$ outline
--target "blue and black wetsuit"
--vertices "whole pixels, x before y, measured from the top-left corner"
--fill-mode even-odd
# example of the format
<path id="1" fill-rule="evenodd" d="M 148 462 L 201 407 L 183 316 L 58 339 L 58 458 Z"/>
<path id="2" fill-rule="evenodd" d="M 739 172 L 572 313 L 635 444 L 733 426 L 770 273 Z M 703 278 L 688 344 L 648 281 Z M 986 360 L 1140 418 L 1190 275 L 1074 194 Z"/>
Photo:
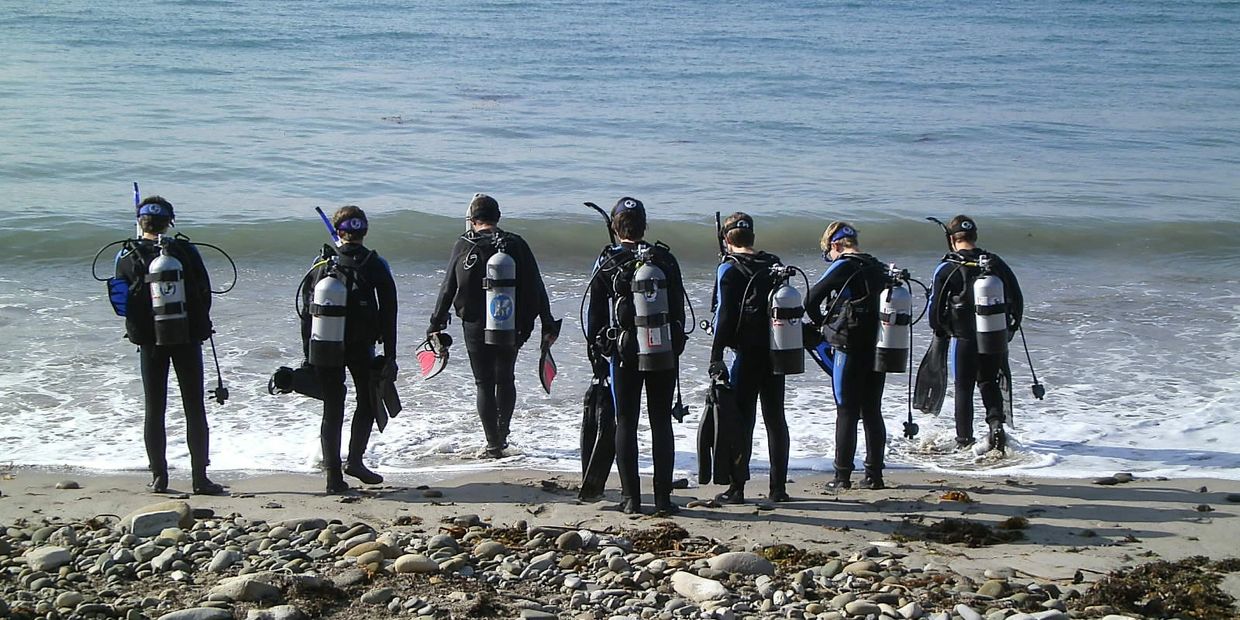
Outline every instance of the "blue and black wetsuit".
<path id="1" fill-rule="evenodd" d="M 535 318 L 540 318 L 544 329 L 553 322 L 548 297 L 538 264 L 526 241 L 517 234 L 497 229 L 465 232 L 455 243 L 430 321 L 428 333 L 446 330 L 449 322 L 449 312 L 453 310 L 461 320 L 464 340 L 476 386 L 476 408 L 484 431 L 488 456 L 499 457 L 507 446 L 516 397 L 515 366 L 520 347 L 528 340 L 533 330 Z M 486 309 L 483 283 L 487 262 L 496 251 L 501 238 L 504 251 L 512 257 L 516 265 L 516 317 L 517 341 L 515 345 L 486 344 L 485 339 Z"/>
<path id="2" fill-rule="evenodd" d="M 848 331 L 847 345 L 835 349 L 833 373 L 833 390 L 837 408 L 835 470 L 836 480 L 847 481 L 853 471 L 857 440 L 857 427 L 859 420 L 864 428 L 866 440 L 865 470 L 868 478 L 881 480 L 886 444 L 886 431 L 881 412 L 881 403 L 886 374 L 874 371 L 874 361 L 877 342 L 879 297 L 885 283 L 883 265 L 870 255 L 861 253 L 844 253 L 833 261 L 810 291 L 805 303 L 807 314 L 814 324 L 821 326 L 847 308 L 853 319 Z"/>
<path id="3" fill-rule="evenodd" d="M 170 367 L 176 372 L 186 420 L 187 437 L 195 489 L 209 484 L 205 471 L 209 461 L 209 432 L 204 401 L 204 376 L 202 343 L 212 335 L 210 278 L 199 252 L 191 243 L 178 239 L 164 239 L 170 254 L 182 263 L 190 340 L 185 344 L 166 346 L 156 344 L 155 323 L 149 285 L 145 279 L 148 267 L 160 253 L 160 247 L 154 241 L 142 239 L 135 242 L 131 251 L 119 258 L 116 267 L 116 277 L 127 282 L 126 337 L 139 347 L 141 376 L 144 390 L 144 438 L 150 470 L 155 478 L 167 483 L 166 434 L 167 384 Z"/>
<path id="4" fill-rule="evenodd" d="M 952 338 L 948 359 L 955 379 L 955 418 L 957 442 L 964 446 L 974 441 L 974 387 L 980 390 L 988 425 L 1002 424 L 1004 417 L 1003 397 L 999 382 L 1000 373 L 1007 363 L 1006 356 L 981 354 L 977 351 L 973 283 L 982 273 L 977 261 L 980 256 L 988 255 L 993 272 L 1003 280 L 1010 340 L 1019 327 L 1023 314 L 1023 296 L 1017 279 L 1008 265 L 997 255 L 979 248 L 946 254 L 934 272 L 928 313 L 931 327 L 937 336 Z"/>
<path id="5" fill-rule="evenodd" d="M 358 243 L 346 243 L 337 250 L 340 272 L 346 273 L 350 288 L 347 299 L 345 331 L 345 364 L 336 367 L 316 366 L 315 370 L 323 392 L 323 404 L 321 426 L 321 445 L 329 486 L 342 486 L 340 457 L 346 393 L 345 376 L 346 368 L 353 379 L 356 408 L 352 418 L 346 472 L 372 484 L 382 482 L 382 477 L 367 470 L 362 461 L 375 421 L 375 408 L 370 387 L 376 343 L 381 343 L 386 360 L 395 360 L 397 348 L 397 297 L 396 288 L 389 264 L 375 252 Z M 308 307 L 315 283 L 322 277 L 325 265 L 309 273 L 303 289 L 303 307 Z M 308 348 L 311 326 L 311 316 L 307 313 L 302 318 L 303 344 Z"/>
<path id="6" fill-rule="evenodd" d="M 664 272 L 667 280 L 668 315 L 674 354 L 678 357 L 684 350 L 685 298 L 682 276 L 678 262 L 666 247 L 641 241 L 636 244 L 624 243 L 604 248 L 595 266 L 588 292 L 587 331 L 590 358 L 596 367 L 605 364 L 610 375 L 616 415 L 616 459 L 624 500 L 622 507 L 627 512 L 637 512 L 641 505 L 637 436 L 643 386 L 645 387 L 647 411 L 652 434 L 655 503 L 658 510 L 670 509 L 675 451 L 672 427 L 672 411 L 678 368 L 656 371 L 638 370 L 635 312 L 631 287 L 637 246 L 646 246 L 652 253 L 652 262 Z"/>
<path id="7" fill-rule="evenodd" d="M 734 490 L 740 489 L 750 477 L 749 470 L 759 399 L 768 439 L 770 463 L 770 499 L 786 499 L 786 484 L 790 445 L 789 431 L 785 416 L 785 376 L 772 371 L 767 304 L 775 281 L 770 275 L 770 268 L 781 263 L 774 254 L 759 252 L 754 254 L 736 253 L 728 255 L 717 269 L 713 344 L 710 362 L 722 362 L 725 348 L 731 348 L 736 354 L 728 372 L 739 416 L 733 429 L 720 429 L 730 440 L 732 458 L 730 479 Z"/>

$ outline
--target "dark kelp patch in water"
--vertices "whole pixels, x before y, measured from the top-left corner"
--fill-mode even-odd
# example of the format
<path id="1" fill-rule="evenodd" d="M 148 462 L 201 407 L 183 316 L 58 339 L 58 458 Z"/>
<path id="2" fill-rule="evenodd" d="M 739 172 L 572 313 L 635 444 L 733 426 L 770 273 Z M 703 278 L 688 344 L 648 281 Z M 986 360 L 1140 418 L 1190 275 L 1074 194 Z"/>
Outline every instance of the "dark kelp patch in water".
<path id="1" fill-rule="evenodd" d="M 892 535 L 893 540 L 900 542 L 923 541 L 951 544 L 964 544 L 970 547 L 980 547 L 1013 542 L 1024 538 L 1023 534 L 1011 524 L 1005 522 L 997 528 L 978 522 L 965 519 L 947 519 L 927 526 L 907 520 Z"/>
<path id="2" fill-rule="evenodd" d="M 1234 607 L 1235 599 L 1217 586 L 1225 573 L 1240 571 L 1240 558 L 1212 561 L 1203 556 L 1195 556 L 1175 562 L 1159 561 L 1113 572 L 1096 582 L 1080 600 L 1078 607 L 1082 608 L 1093 605 L 1107 605 L 1122 611 L 1155 618 L 1191 618 L 1197 620 L 1228 620 L 1240 617 L 1240 612 Z"/>

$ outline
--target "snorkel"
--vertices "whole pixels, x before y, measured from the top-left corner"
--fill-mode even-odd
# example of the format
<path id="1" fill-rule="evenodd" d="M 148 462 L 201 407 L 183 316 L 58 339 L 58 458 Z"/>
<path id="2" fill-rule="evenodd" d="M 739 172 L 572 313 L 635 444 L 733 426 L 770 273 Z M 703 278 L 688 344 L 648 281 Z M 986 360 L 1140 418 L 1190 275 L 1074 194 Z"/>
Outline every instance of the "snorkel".
<path id="1" fill-rule="evenodd" d="M 315 209 L 323 222 L 335 246 L 339 247 L 343 245 L 341 240 L 330 220 L 321 207 L 316 206 Z"/>
<path id="2" fill-rule="evenodd" d="M 138 183 L 133 181 L 133 196 L 135 209 L 135 213 L 139 207 L 141 202 Z M 135 217 L 135 238 L 141 238 L 141 228 Z"/>

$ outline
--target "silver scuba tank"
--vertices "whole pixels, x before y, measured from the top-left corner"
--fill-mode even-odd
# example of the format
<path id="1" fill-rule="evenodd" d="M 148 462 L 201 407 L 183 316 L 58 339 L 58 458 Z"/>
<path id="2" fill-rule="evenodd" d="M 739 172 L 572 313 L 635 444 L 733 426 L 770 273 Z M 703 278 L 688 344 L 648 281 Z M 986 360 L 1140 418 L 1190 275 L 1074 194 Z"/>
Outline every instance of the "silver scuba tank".
<path id="1" fill-rule="evenodd" d="M 802 297 L 798 290 L 788 282 L 789 273 L 785 267 L 779 266 L 772 269 L 780 272 L 779 284 L 771 291 L 768 301 L 770 357 L 773 374 L 780 375 L 800 374 L 804 372 L 804 356 L 802 322 L 804 311 Z"/>
<path id="2" fill-rule="evenodd" d="M 992 271 L 989 255 L 982 255 L 977 259 L 983 274 L 973 283 L 973 290 L 978 352 L 982 354 L 995 355 L 1005 355 L 1008 349 L 1007 326 L 1007 306 L 1005 302 L 1005 291 L 1002 279 Z"/>
<path id="3" fill-rule="evenodd" d="M 345 336 L 348 288 L 334 267 L 329 267 L 325 274 L 314 287 L 312 303 L 310 307 L 311 321 L 311 331 L 309 347 L 309 361 L 311 365 L 326 367 L 339 367 L 344 365 L 345 357 Z"/>
<path id="4" fill-rule="evenodd" d="M 190 341 L 189 326 L 183 277 L 183 264 L 168 252 L 167 243 L 160 237 L 161 253 L 149 265 L 146 279 L 149 284 L 152 308 L 155 324 L 155 339 L 158 346 L 166 346 L 186 344 Z"/>
<path id="5" fill-rule="evenodd" d="M 905 281 L 908 274 L 892 265 L 888 272 L 889 285 L 881 292 L 879 303 L 879 320 L 874 371 L 888 373 L 902 373 L 907 371 L 911 338 L 912 306 L 912 296 Z"/>
<path id="6" fill-rule="evenodd" d="M 638 351 L 638 371 L 657 371 L 673 369 L 675 365 L 675 357 L 672 344 L 669 316 L 668 284 L 665 273 L 658 267 L 648 261 L 649 250 L 639 251 L 638 260 L 642 262 L 635 271 L 632 282 L 632 291 L 635 313 L 635 322 Z"/>
<path id="7" fill-rule="evenodd" d="M 486 263 L 486 275 L 483 281 L 485 292 L 486 316 L 485 322 L 484 343 L 494 345 L 513 345 L 517 344 L 516 319 L 516 269 L 515 260 L 502 250 L 497 250 Z"/>

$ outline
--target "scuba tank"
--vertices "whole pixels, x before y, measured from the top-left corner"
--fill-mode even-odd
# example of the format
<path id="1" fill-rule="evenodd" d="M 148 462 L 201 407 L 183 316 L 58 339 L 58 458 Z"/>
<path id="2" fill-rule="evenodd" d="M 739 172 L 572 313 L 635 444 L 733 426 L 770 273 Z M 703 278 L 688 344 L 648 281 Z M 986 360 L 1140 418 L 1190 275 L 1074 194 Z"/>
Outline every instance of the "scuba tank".
<path id="1" fill-rule="evenodd" d="M 973 288 L 978 352 L 982 354 L 995 355 L 1005 355 L 1008 349 L 1007 328 L 1007 307 L 1005 301 L 1005 291 L 1003 281 L 992 269 L 989 256 L 983 255 L 977 259 L 983 274 L 973 284 Z"/>
<path id="2" fill-rule="evenodd" d="M 149 264 L 146 280 L 150 287 L 152 310 L 154 316 L 156 345 L 169 346 L 189 343 L 189 325 L 183 277 L 183 264 L 168 252 L 168 242 L 161 236 L 158 242 L 161 248 L 160 255 Z"/>
<path id="3" fill-rule="evenodd" d="M 879 301 L 879 320 L 874 372 L 901 373 L 907 371 L 911 338 L 912 308 L 912 296 L 906 284 L 908 276 L 907 271 L 896 268 L 893 263 L 887 271 L 888 285 L 882 292 Z"/>
<path id="4" fill-rule="evenodd" d="M 486 317 L 484 337 L 485 344 L 498 345 L 513 345 L 517 344 L 516 321 L 516 267 L 515 260 L 503 250 L 502 239 L 497 239 L 496 251 L 486 263 L 486 276 L 483 281 L 483 287 L 485 291 Z"/>
<path id="5" fill-rule="evenodd" d="M 773 374 L 780 375 L 800 374 L 804 372 L 804 356 L 802 319 L 804 312 L 802 297 L 798 290 L 788 282 L 793 269 L 781 266 L 771 268 L 777 274 L 778 282 L 768 298 L 770 356 Z"/>
<path id="6" fill-rule="evenodd" d="M 312 302 L 310 307 L 311 323 L 311 332 L 309 346 L 309 363 L 314 366 L 339 367 L 344 366 L 346 313 L 347 309 L 348 289 L 332 262 L 327 268 L 324 275 L 314 287 Z"/>
<path id="7" fill-rule="evenodd" d="M 640 263 L 633 275 L 632 290 L 635 314 L 634 320 L 638 347 L 638 370 L 645 371 L 669 370 L 675 367 L 675 356 L 673 350 L 669 317 L 668 283 L 664 271 L 649 261 L 651 253 L 649 247 L 638 248 L 637 259 Z"/>

